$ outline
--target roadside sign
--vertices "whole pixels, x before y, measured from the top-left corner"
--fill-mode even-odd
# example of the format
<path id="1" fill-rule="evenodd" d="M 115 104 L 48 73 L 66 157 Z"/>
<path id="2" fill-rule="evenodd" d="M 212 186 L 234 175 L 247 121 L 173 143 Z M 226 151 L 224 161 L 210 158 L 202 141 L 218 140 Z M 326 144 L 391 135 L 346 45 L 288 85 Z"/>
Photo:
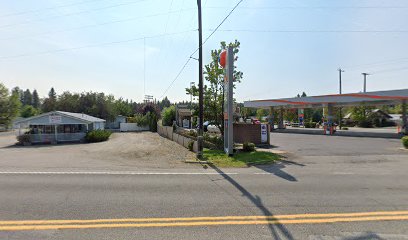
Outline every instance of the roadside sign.
<path id="1" fill-rule="evenodd" d="M 267 126 L 266 124 L 261 124 L 261 142 L 263 143 L 267 143 L 268 140 L 267 133 L 268 135 Z"/>
<path id="2" fill-rule="evenodd" d="M 233 155 L 233 82 L 234 60 L 234 55 L 232 47 L 228 47 L 227 51 L 221 52 L 220 61 L 220 65 L 222 65 L 224 56 L 226 59 L 225 72 L 224 79 L 224 137 L 224 148 L 225 152 L 229 155 Z"/>

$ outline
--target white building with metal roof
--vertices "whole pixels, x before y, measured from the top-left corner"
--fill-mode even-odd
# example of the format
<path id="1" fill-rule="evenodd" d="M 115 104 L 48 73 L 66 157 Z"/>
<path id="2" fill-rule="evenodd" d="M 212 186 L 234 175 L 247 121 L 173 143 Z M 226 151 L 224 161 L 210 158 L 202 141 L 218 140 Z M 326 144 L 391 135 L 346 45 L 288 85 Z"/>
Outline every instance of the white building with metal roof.
<path id="1" fill-rule="evenodd" d="M 88 131 L 100 129 L 104 129 L 105 125 L 105 120 L 81 113 L 77 113 L 58 111 L 54 111 L 24 119 L 20 119 L 14 122 L 15 128 L 19 129 L 19 135 L 24 134 L 30 135 L 31 143 L 50 143 L 79 141 L 83 140 Z"/>

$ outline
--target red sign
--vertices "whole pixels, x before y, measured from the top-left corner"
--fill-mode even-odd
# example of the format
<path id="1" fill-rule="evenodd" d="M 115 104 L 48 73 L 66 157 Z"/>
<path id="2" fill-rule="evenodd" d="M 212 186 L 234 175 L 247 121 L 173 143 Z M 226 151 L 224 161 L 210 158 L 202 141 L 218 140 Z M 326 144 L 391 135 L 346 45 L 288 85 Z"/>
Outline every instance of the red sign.
<path id="1" fill-rule="evenodd" d="M 222 51 L 219 57 L 219 64 L 223 67 L 221 68 L 225 68 L 226 64 L 226 57 L 227 53 L 224 49 L 224 51 Z"/>

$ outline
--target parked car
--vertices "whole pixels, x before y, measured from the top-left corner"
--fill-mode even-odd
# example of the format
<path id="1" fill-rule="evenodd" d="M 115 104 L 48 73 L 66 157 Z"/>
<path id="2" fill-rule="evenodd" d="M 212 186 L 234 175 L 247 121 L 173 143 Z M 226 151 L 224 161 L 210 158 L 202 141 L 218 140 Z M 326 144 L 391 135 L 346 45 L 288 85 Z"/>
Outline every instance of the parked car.
<path id="1" fill-rule="evenodd" d="M 261 124 L 261 123 L 258 119 L 254 118 L 253 120 L 252 118 L 252 123 L 255 124 Z"/>

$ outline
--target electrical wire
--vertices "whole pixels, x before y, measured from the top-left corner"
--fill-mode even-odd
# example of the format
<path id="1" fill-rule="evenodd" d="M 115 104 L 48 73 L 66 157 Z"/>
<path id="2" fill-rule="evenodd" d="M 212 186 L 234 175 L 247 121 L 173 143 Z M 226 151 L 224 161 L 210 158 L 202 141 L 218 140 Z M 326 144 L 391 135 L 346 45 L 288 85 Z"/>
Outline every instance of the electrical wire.
<path id="1" fill-rule="evenodd" d="M 266 30 L 246 29 L 222 29 L 217 31 L 222 32 L 239 32 L 258 33 L 408 33 L 408 30 Z M 213 31 L 213 29 L 209 29 L 206 31 Z"/>
<path id="2" fill-rule="evenodd" d="M 100 43 L 81 46 L 69 48 L 64 48 L 46 51 L 28 54 L 24 54 L 0 57 L 0 60 L 13 59 L 15 58 L 28 57 L 56 53 L 69 51 L 82 49 L 89 48 L 97 47 L 101 46 L 117 44 L 131 42 L 146 39 L 163 37 L 173 35 L 182 34 L 184 33 L 196 31 L 197 30 L 188 30 L 186 31 L 177 32 L 171 33 L 163 34 L 148 36 L 142 37 L 123 40 L 115 41 Z"/>
<path id="3" fill-rule="evenodd" d="M 51 17 L 36 19 L 29 20 L 22 22 L 12 24 L 0 25 L 0 29 L 4 28 L 15 27 L 13 26 L 24 25 L 32 22 L 43 21 L 58 18 L 70 16 L 74 16 L 86 13 L 98 11 L 107 9 L 125 6 L 142 2 L 148 1 L 150 0 L 137 0 L 139 1 L 135 1 L 120 3 L 103 7 L 86 10 L 72 13 L 59 15 Z"/>
<path id="4" fill-rule="evenodd" d="M 190 55 L 186 62 L 183 66 L 179 72 L 169 85 L 161 96 L 160 99 L 164 97 L 164 96 L 174 83 L 179 77 L 186 67 L 188 63 L 189 63 L 193 56 L 211 37 L 228 18 L 243 1 L 244 0 L 240 0 L 220 23 L 211 33 L 196 50 Z"/>
<path id="5" fill-rule="evenodd" d="M 80 26 L 72 28 L 64 29 L 57 31 L 51 31 L 34 34 L 19 36 L 15 36 L 4 38 L 0 38 L 0 41 L 7 40 L 12 40 L 17 39 L 28 38 L 36 36 L 40 36 L 45 35 L 59 33 L 72 31 L 89 28 L 97 27 L 102 26 L 119 23 L 128 22 L 132 21 L 146 18 L 157 17 L 166 15 L 170 13 L 175 13 L 179 11 L 172 11 L 170 12 L 166 12 L 141 16 L 122 19 L 103 22 L 95 24 L 85 25 Z M 189 8 L 187 9 L 182 10 L 184 11 L 189 11 L 193 9 L 194 8 Z"/>
<path id="6" fill-rule="evenodd" d="M 324 10 L 330 9 L 334 10 L 347 9 L 379 9 L 383 10 L 392 9 L 407 9 L 408 7 L 408 6 L 275 6 L 255 7 L 248 7 L 242 6 L 244 7 L 240 7 L 240 9 L 259 10 L 270 10 L 272 9 L 281 10 L 289 9 L 287 10 L 300 9 L 304 10 L 319 9 L 326 9 Z M 227 7 L 208 6 L 210 7 L 205 7 L 208 9 L 224 9 Z"/>
<path id="7" fill-rule="evenodd" d="M 69 7 L 73 6 L 80 5 L 92 2 L 99 2 L 102 0 L 87 0 L 89 1 L 84 1 L 78 2 L 62 5 L 60 5 L 52 7 L 43 8 L 39 9 L 22 11 L 8 14 L 2 15 L 1 14 L 0 18 L 13 17 L 11 16 L 23 15 L 31 13 L 34 13 L 42 11 L 57 9 L 62 8 Z"/>

